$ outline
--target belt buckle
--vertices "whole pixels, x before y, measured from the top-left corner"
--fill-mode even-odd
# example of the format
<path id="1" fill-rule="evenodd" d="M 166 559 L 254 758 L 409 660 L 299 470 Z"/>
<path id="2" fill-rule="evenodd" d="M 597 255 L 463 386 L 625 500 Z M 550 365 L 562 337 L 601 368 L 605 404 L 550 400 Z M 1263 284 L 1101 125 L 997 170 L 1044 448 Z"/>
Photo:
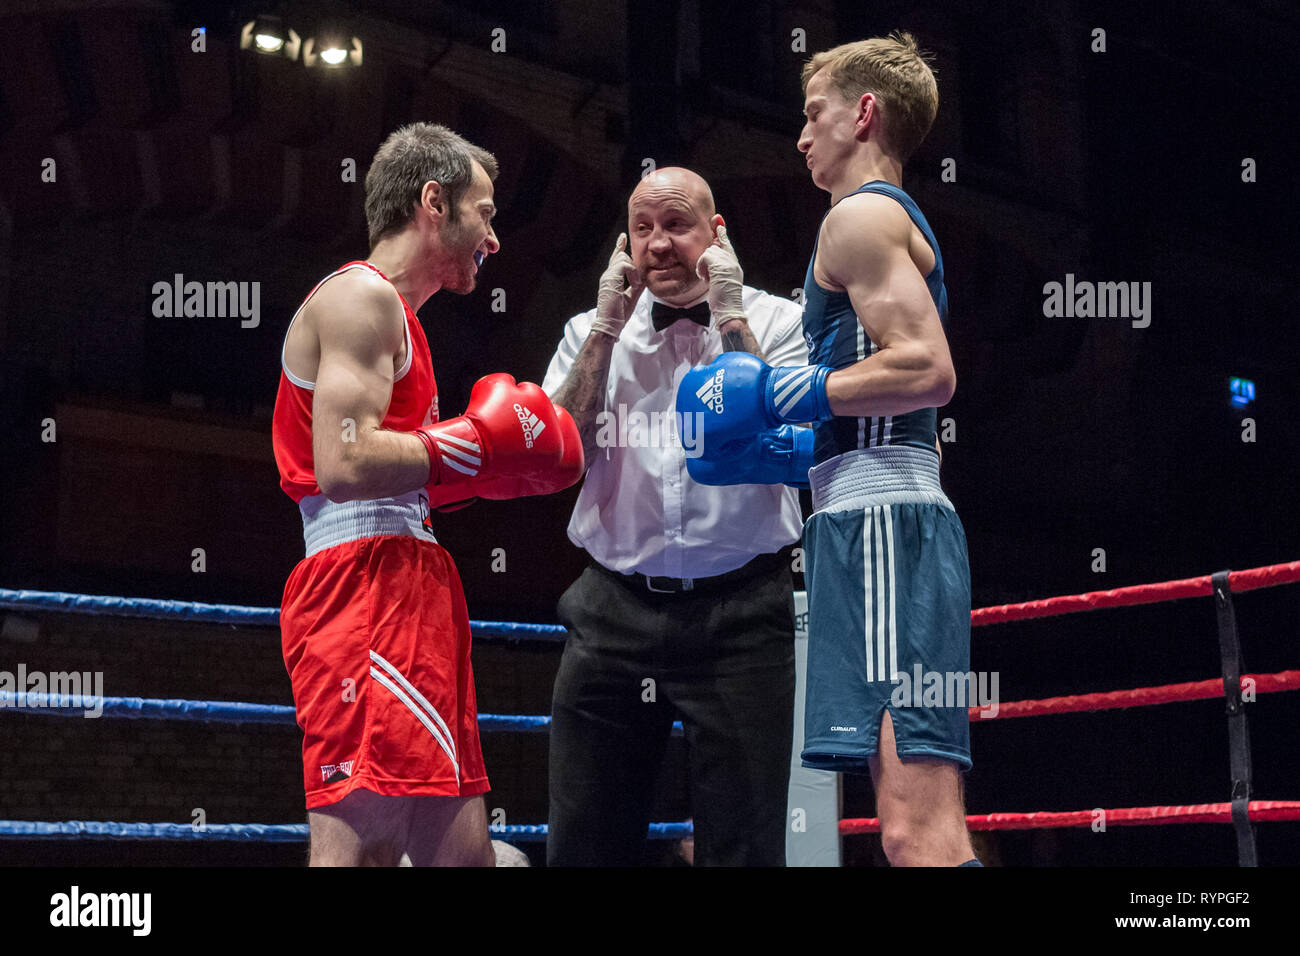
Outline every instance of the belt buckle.
<path id="1" fill-rule="evenodd" d="M 667 589 L 667 590 L 656 588 L 653 584 L 653 578 L 648 575 L 644 575 L 647 588 L 652 593 L 670 594 L 693 590 L 694 584 L 694 579 L 679 579 L 682 586 L 678 589 Z"/>

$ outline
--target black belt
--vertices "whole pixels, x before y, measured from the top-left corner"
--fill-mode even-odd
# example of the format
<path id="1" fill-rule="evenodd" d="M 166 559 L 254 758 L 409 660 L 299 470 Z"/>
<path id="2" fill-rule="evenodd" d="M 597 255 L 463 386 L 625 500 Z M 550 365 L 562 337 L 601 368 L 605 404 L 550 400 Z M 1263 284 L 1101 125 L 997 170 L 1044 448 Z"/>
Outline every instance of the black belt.
<path id="1" fill-rule="evenodd" d="M 790 567 L 790 546 L 777 552 L 759 555 L 741 567 L 722 574 L 699 578 L 654 577 L 637 573 L 624 573 L 611 570 L 593 559 L 591 566 L 621 582 L 637 589 L 655 593 L 672 594 L 682 593 L 691 594 L 710 593 L 723 590 L 754 577 L 770 573 L 783 566 Z"/>

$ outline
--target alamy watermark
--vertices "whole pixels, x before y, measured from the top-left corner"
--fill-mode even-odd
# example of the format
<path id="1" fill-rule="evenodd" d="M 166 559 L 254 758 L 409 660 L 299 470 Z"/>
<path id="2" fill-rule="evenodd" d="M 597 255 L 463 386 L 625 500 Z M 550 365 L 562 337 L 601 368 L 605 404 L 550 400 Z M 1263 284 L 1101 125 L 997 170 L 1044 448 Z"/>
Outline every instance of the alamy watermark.
<path id="1" fill-rule="evenodd" d="M 152 290 L 154 297 L 152 312 L 157 318 L 179 318 L 183 317 L 212 318 L 240 317 L 241 328 L 256 328 L 260 323 L 260 282 L 235 281 L 202 283 L 197 281 L 185 281 L 183 274 L 176 273 L 171 282 L 161 281 L 154 283 Z"/>
<path id="2" fill-rule="evenodd" d="M 918 662 L 911 673 L 903 672 L 894 678 L 895 687 L 891 695 L 891 705 L 901 708 L 917 707 L 980 708 L 980 717 L 986 719 L 996 718 L 999 710 L 999 672 L 947 672 L 923 671 Z"/>
<path id="3" fill-rule="evenodd" d="M 620 403 L 616 411 L 602 411 L 596 417 L 596 445 L 600 448 L 655 448 L 682 447 L 686 458 L 699 458 L 703 453 L 703 433 L 705 412 L 682 413 L 671 411 L 654 411 L 628 410 L 626 403 Z"/>
<path id="4" fill-rule="evenodd" d="M 1064 283 L 1052 281 L 1043 285 L 1043 313 L 1045 317 L 1092 318 L 1129 318 L 1133 328 L 1147 328 L 1151 321 L 1151 282 L 1094 282 L 1086 280 L 1076 281 L 1074 273 L 1067 273 Z"/>
<path id="5" fill-rule="evenodd" d="M 15 672 L 0 669 L 0 708 L 40 709 L 55 708 L 84 709 L 86 718 L 99 718 L 103 712 L 103 672 L 28 671 L 25 664 L 19 663 Z"/>
<path id="6" fill-rule="evenodd" d="M 51 910 L 49 920 L 51 926 L 66 928 L 90 927 L 129 928 L 136 937 L 151 935 L 152 894 L 148 892 L 85 892 L 75 883 L 67 893 L 56 893 L 50 897 Z"/>

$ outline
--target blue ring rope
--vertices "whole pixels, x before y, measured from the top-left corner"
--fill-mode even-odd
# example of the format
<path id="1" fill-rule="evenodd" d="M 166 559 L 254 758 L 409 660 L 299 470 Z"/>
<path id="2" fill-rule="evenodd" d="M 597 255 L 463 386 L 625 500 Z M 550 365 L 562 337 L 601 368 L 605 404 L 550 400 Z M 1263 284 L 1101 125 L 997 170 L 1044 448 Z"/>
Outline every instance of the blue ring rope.
<path id="1" fill-rule="evenodd" d="M 126 597 L 28 590 L 0 589 L 0 608 L 88 614 L 108 614 L 116 616 L 251 626 L 279 627 L 279 608 Z M 470 620 L 471 633 L 482 638 L 532 639 L 563 642 L 567 630 L 560 625 Z"/>
<path id="2" fill-rule="evenodd" d="M 7 711 L 38 715 L 74 717 L 102 707 L 102 716 L 113 718 L 185 720 L 212 723 L 250 723 L 296 725 L 295 707 L 287 705 L 273 705 L 239 702 L 174 699 L 151 699 L 136 697 L 95 697 L 91 695 L 46 694 L 27 692 L 0 691 L 0 713 Z M 547 715 L 516 715 L 480 714 L 477 721 L 481 732 L 549 733 L 551 717 Z M 673 736 L 682 736 L 682 724 L 678 721 L 673 724 Z"/>
<path id="3" fill-rule="evenodd" d="M 202 826 L 170 823 L 136 823 L 81 821 L 22 821 L 0 820 L 0 839 L 87 839 L 296 843 L 307 841 L 309 830 L 307 824 L 207 824 Z M 514 842 L 545 842 L 549 828 L 544 825 L 489 826 L 490 834 L 495 838 L 504 838 Z M 678 839 L 693 836 L 693 823 L 687 822 L 651 823 L 647 834 L 650 839 Z"/>

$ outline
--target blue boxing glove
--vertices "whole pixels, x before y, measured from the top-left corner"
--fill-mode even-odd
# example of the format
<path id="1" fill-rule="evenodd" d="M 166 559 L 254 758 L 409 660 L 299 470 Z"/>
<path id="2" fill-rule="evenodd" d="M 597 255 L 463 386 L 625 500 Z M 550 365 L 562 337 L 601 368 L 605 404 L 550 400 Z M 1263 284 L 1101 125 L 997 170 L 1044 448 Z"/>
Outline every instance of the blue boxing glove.
<path id="1" fill-rule="evenodd" d="M 826 421 L 833 417 L 826 393 L 826 379 L 833 370 L 828 366 L 791 366 L 774 368 L 747 352 L 726 352 L 708 366 L 691 368 L 683 378 L 677 392 L 677 413 L 696 415 L 701 427 L 698 433 L 704 445 L 704 456 L 709 457 L 709 446 L 722 447 L 737 439 L 750 437 L 779 425 Z"/>
<path id="2" fill-rule="evenodd" d="M 813 465 L 814 434 L 812 429 L 785 425 L 759 433 L 749 439 L 739 439 L 715 451 L 714 455 L 687 459 L 687 469 L 691 479 L 700 484 L 717 486 L 741 484 L 785 484 L 801 488 L 809 488 L 808 471 Z"/>

